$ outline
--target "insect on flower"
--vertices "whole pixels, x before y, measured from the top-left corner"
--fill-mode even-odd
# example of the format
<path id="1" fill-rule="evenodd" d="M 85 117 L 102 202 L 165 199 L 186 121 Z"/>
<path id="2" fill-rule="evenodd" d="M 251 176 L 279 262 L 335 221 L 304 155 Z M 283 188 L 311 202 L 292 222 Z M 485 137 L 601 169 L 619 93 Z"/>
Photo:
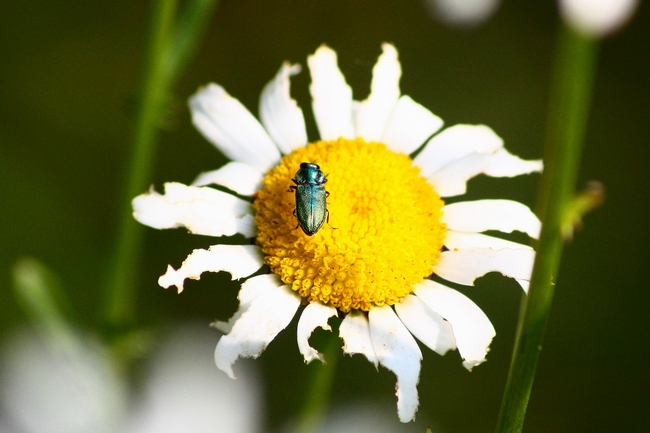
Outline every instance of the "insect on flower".
<path id="1" fill-rule="evenodd" d="M 468 180 L 475 176 L 511 177 L 543 170 L 541 160 L 523 160 L 507 151 L 501 138 L 487 125 L 454 125 L 440 131 L 444 121 L 400 91 L 401 67 L 395 47 L 385 43 L 373 71 L 370 96 L 357 103 L 339 68 L 335 51 L 323 45 L 307 59 L 312 79 L 312 106 L 321 141 L 308 142 L 303 112 L 290 93 L 290 79 L 300 68 L 285 62 L 274 79 L 262 91 L 259 120 L 217 83 L 202 87 L 190 100 L 193 122 L 206 137 L 232 161 L 218 169 L 201 174 L 192 185 L 166 182 L 164 194 L 151 190 L 133 199 L 135 219 L 158 230 L 184 226 L 195 234 L 218 237 L 242 234 L 240 245 L 219 244 L 192 252 L 177 270 L 170 265 L 158 284 L 183 290 L 185 279 L 198 279 L 203 272 L 229 272 L 233 279 L 244 279 L 239 293 L 240 307 L 228 321 L 217 321 L 214 326 L 224 333 L 215 349 L 216 366 L 234 379 L 233 364 L 240 358 L 256 358 L 299 315 L 296 333 L 299 352 L 307 363 L 325 358 L 308 341 L 316 327 L 332 332 L 328 319 L 341 318 L 338 331 L 345 355 L 361 354 L 376 367 L 383 366 L 396 375 L 397 412 L 401 422 L 413 421 L 420 402 L 417 389 L 423 355 L 416 340 L 441 355 L 457 348 L 464 367 L 469 370 L 484 362 L 496 330 L 485 313 L 469 298 L 450 285 L 472 286 L 475 280 L 493 270 L 515 279 L 526 291 L 536 254 L 532 247 L 483 233 L 519 231 L 537 239 L 542 224 L 526 205 L 506 198 L 445 202 L 445 198 L 461 196 L 468 191 Z M 323 226 L 332 212 L 336 229 Z M 238 195 L 210 187 L 214 184 L 224 186 Z M 295 218 L 306 236 L 296 229 Z M 252 202 L 236 196 L 255 197 Z M 257 273 L 266 264 L 269 270 Z M 408 156 L 423 148 L 414 158 Z"/>
<path id="2" fill-rule="evenodd" d="M 314 163 L 302 162 L 295 176 L 292 180 L 296 185 L 290 186 L 289 191 L 295 191 L 296 208 L 293 212 L 297 219 L 299 225 L 305 234 L 312 236 L 319 231 L 326 219 L 329 220 L 329 211 L 327 210 L 326 199 L 329 195 L 324 186 L 327 181 L 325 174 L 320 170 L 320 166 Z"/>

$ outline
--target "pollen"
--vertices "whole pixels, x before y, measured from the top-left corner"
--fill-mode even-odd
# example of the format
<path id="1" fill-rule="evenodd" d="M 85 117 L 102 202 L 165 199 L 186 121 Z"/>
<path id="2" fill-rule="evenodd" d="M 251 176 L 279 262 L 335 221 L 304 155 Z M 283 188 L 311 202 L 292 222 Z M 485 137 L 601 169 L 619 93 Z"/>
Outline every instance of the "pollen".
<path id="1" fill-rule="evenodd" d="M 279 165 L 269 171 L 253 204 L 256 211 L 257 243 L 263 250 L 265 263 L 289 286 L 310 302 L 319 301 L 333 306 L 343 312 L 354 310 L 369 311 L 374 306 L 393 305 L 412 291 L 416 283 L 429 276 L 440 252 L 447 229 L 441 221 L 443 201 L 414 165 L 408 155 L 394 152 L 381 143 L 342 139 L 312 143 L 284 157 Z M 295 214 L 295 194 L 289 187 L 302 162 L 315 162 L 326 175 L 328 220 L 316 234 L 309 236 L 300 229 Z"/>

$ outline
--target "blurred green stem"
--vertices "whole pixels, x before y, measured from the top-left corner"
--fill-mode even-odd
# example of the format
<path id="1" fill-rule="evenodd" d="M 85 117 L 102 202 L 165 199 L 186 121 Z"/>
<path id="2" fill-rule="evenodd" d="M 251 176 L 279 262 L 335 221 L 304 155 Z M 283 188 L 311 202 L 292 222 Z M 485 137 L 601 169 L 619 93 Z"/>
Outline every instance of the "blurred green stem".
<path id="1" fill-rule="evenodd" d="M 13 278 L 13 287 L 16 299 L 35 328 L 41 335 L 44 341 L 52 347 L 57 347 L 67 349 L 74 346 L 73 327 L 69 320 L 70 310 L 65 294 L 61 287 L 58 276 L 36 259 L 29 257 L 22 257 L 14 265 L 12 274 Z"/>
<path id="2" fill-rule="evenodd" d="M 340 355 L 342 352 L 340 339 L 337 333 L 332 332 L 327 334 L 328 337 L 327 346 L 324 354 L 327 364 L 315 365 L 312 370 L 311 374 L 307 387 L 307 393 L 297 431 L 299 433 L 308 433 L 318 431 L 327 408 L 336 369 Z"/>
<path id="3" fill-rule="evenodd" d="M 206 30 L 218 2 L 217 0 L 192 0 L 186 2 L 176 21 L 172 39 L 166 53 L 166 57 L 164 61 L 164 74 L 169 83 L 174 83 L 196 53 L 197 48 Z"/>
<path id="4" fill-rule="evenodd" d="M 208 23 L 217 4 L 217 0 L 190 0 L 185 3 L 181 14 L 176 18 L 178 0 L 161 0 L 151 2 L 154 8 L 152 18 L 148 57 L 133 142 L 132 152 L 129 158 L 128 176 L 121 200 L 120 218 L 118 238 L 111 264 L 105 306 L 105 320 L 111 333 L 125 331 L 135 322 L 136 272 L 140 261 L 143 233 L 141 225 L 135 221 L 132 215 L 131 200 L 136 196 L 146 191 L 150 184 L 155 158 L 155 148 L 158 130 L 161 125 L 168 97 L 175 82 L 194 54 Z"/>
<path id="5" fill-rule="evenodd" d="M 151 180 L 157 129 L 160 125 L 160 120 L 169 83 L 164 72 L 164 62 L 177 6 L 177 0 L 161 0 L 152 2 L 155 8 L 152 21 L 148 56 L 142 96 L 140 101 L 132 152 L 129 159 L 128 178 L 121 200 L 119 231 L 116 249 L 109 275 L 108 296 L 105 313 L 110 332 L 133 324 L 135 308 L 135 271 L 139 263 L 143 233 L 140 225 L 133 219 L 131 201 L 134 197 L 147 189 Z"/>
<path id="6" fill-rule="evenodd" d="M 563 231 L 566 227 L 568 218 L 575 206 L 575 188 L 590 104 L 597 57 L 597 42 L 577 34 L 562 26 L 557 34 L 551 84 L 545 155 L 545 166 L 541 181 L 537 209 L 543 225 L 529 291 L 520 320 L 508 378 L 496 430 L 497 433 L 521 432 L 542 344 L 543 336 L 549 315 L 564 242 Z"/>

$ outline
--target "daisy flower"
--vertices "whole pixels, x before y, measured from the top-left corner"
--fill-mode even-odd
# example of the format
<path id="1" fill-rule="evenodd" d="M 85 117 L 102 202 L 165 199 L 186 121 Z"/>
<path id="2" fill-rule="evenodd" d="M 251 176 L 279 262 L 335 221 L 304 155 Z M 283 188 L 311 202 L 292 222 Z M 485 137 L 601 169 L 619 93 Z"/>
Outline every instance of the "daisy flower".
<path id="1" fill-rule="evenodd" d="M 439 132 L 444 121 L 400 91 L 401 68 L 395 47 L 386 43 L 373 70 L 370 96 L 365 101 L 354 101 L 352 91 L 338 67 L 336 52 L 323 45 L 307 60 L 311 76 L 312 106 L 321 141 L 308 142 L 303 112 L 290 95 L 290 77 L 300 71 L 300 66 L 285 63 L 260 94 L 259 121 L 236 99 L 215 83 L 202 88 L 189 100 L 194 125 L 213 144 L 232 161 L 220 169 L 200 174 L 191 186 L 166 182 L 164 195 L 152 190 L 133 199 L 134 217 L 142 223 L 157 229 L 183 227 L 196 234 L 214 236 L 243 235 L 242 245 L 217 245 L 193 251 L 177 270 L 170 266 L 158 282 L 163 287 L 176 286 L 180 293 L 186 278 L 199 279 L 202 272 L 229 272 L 234 280 L 245 278 L 238 296 L 241 305 L 229 321 L 215 324 L 224 333 L 215 350 L 216 365 L 234 379 L 232 367 L 238 357 L 257 357 L 298 312 L 297 342 L 306 363 L 324 358 L 308 341 L 317 326 L 330 331 L 329 318 L 342 317 L 339 332 L 345 354 L 363 354 L 376 368 L 379 364 L 395 373 L 398 416 L 403 423 L 414 419 L 418 404 L 417 386 L 422 355 L 415 338 L 440 355 L 457 348 L 467 370 L 483 362 L 496 331 L 483 311 L 463 294 L 430 278 L 468 285 L 492 270 L 517 280 L 526 290 L 535 254 L 531 247 L 484 234 L 485 230 L 506 232 L 521 231 L 536 239 L 540 230 L 540 221 L 525 204 L 507 200 L 480 200 L 445 204 L 441 198 L 465 194 L 467 181 L 478 174 L 496 177 L 510 177 L 542 170 L 542 161 L 524 161 L 506 151 L 501 138 L 485 125 L 456 125 Z M 311 237 L 300 228 L 295 215 L 296 194 L 290 187 L 302 162 L 317 163 L 326 175 L 328 221 Z"/>

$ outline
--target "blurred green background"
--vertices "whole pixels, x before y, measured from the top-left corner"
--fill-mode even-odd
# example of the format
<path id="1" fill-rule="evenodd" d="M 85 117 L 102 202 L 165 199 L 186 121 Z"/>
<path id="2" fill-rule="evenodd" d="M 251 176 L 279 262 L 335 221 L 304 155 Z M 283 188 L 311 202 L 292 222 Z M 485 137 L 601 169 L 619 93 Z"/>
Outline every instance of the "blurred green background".
<path id="1" fill-rule="evenodd" d="M 27 320 L 11 293 L 11 266 L 24 254 L 40 259 L 59 274 L 82 326 L 95 329 L 101 322 L 104 280 L 117 229 L 119 203 L 143 73 L 150 9 L 150 1 L 34 1 L 4 0 L 0 7 L 0 339 Z M 159 189 L 165 181 L 191 182 L 198 173 L 220 167 L 226 160 L 192 128 L 185 100 L 201 85 L 215 80 L 256 114 L 259 93 L 285 60 L 306 65 L 306 56 L 324 42 L 338 51 L 340 67 L 359 100 L 367 97 L 372 69 L 384 41 L 396 44 L 403 69 L 401 90 L 443 118 L 448 126 L 458 123 L 487 123 L 504 139 L 509 150 L 525 159 L 541 158 L 544 138 L 552 43 L 559 20 L 554 1 L 504 2 L 493 18 L 477 28 L 462 28 L 441 24 L 420 1 L 230 1 L 220 1 L 197 55 L 179 81 L 161 131 L 153 182 Z M 580 181 L 603 181 L 607 191 L 606 204 L 585 218 L 584 227 L 566 249 L 524 431 L 528 432 L 578 432 L 647 431 L 650 421 L 650 373 L 644 363 L 649 357 L 650 278 L 648 198 L 650 190 L 650 7 L 644 3 L 628 26 L 602 43 Z M 417 425 L 435 424 L 443 432 L 490 432 L 494 430 L 507 373 L 521 294 L 515 282 L 490 274 L 465 292 L 488 314 L 498 331 L 486 363 L 469 374 L 461 365 L 457 351 L 441 357 L 425 348 Z M 156 284 L 168 263 L 178 266 L 191 250 L 217 243 L 208 237 L 190 236 L 183 230 L 158 231 L 146 228 L 145 258 L 138 268 L 138 325 L 158 327 L 193 318 L 205 323 L 229 317 L 235 309 L 237 286 L 225 275 L 205 275 L 200 282 L 190 281 L 181 296 Z M 294 323 L 274 341 L 260 359 L 267 397 L 267 430 L 275 430 L 298 412 L 309 371 L 296 349 Z M 378 373 L 362 357 L 344 357 L 339 365 L 332 395 L 333 404 L 368 398 L 394 402 L 394 376 L 382 368 Z M 477 178 L 469 183 L 469 198 L 509 198 L 534 206 L 538 175 L 509 180 Z M 317 138 L 309 101 L 307 72 L 292 79 L 292 92 L 307 116 L 310 139 Z"/>

